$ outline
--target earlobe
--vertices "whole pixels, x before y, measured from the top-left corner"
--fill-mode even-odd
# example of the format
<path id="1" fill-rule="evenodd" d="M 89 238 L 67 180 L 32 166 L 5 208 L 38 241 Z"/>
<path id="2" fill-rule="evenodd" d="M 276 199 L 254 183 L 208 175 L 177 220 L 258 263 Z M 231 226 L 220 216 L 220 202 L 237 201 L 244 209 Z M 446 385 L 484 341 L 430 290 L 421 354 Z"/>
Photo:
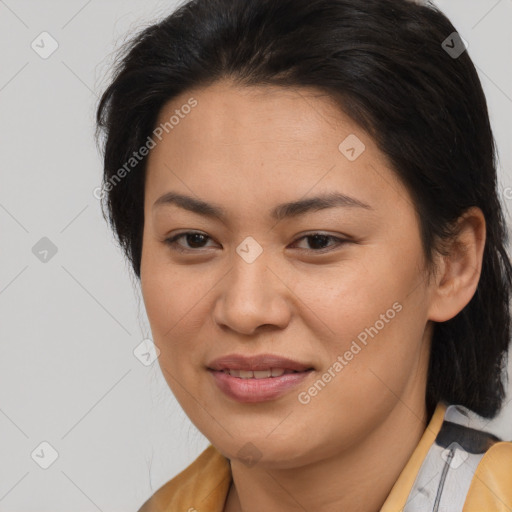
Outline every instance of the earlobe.
<path id="1" fill-rule="evenodd" d="M 447 250 L 445 255 L 439 255 L 440 260 L 439 271 L 432 285 L 432 295 L 428 319 L 439 322 L 445 322 L 456 316 L 471 300 L 477 289 L 481 273 L 486 236 L 486 227 L 485 218 L 481 210 L 476 207 L 472 207 L 463 214 L 457 222 L 458 230 L 455 238 L 447 244 Z"/>

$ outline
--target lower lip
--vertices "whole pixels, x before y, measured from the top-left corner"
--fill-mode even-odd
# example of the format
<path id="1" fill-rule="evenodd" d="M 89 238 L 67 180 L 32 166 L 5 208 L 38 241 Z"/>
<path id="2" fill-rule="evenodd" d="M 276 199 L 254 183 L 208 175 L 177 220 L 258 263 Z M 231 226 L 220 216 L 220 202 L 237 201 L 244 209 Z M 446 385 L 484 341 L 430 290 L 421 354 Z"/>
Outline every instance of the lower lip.
<path id="1" fill-rule="evenodd" d="M 245 379 L 234 377 L 229 374 L 222 371 L 209 370 L 213 377 L 218 387 L 229 397 L 239 402 L 250 403 L 267 401 L 277 399 L 302 382 L 312 373 L 312 370 L 287 374 L 277 377 L 258 379 L 253 378 Z"/>

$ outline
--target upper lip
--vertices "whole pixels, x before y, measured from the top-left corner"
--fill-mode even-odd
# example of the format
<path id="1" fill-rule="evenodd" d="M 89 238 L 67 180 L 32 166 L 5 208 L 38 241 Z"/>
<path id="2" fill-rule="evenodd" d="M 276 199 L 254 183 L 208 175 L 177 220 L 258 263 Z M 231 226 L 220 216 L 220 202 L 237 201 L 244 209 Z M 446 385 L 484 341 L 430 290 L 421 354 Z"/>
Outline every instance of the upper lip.
<path id="1" fill-rule="evenodd" d="M 303 371 L 314 369 L 311 365 L 305 364 L 280 356 L 269 354 L 262 354 L 250 356 L 246 356 L 239 354 L 230 354 L 216 359 L 212 361 L 207 365 L 209 369 L 220 371 L 227 369 L 254 371 L 276 368 L 288 370 Z"/>

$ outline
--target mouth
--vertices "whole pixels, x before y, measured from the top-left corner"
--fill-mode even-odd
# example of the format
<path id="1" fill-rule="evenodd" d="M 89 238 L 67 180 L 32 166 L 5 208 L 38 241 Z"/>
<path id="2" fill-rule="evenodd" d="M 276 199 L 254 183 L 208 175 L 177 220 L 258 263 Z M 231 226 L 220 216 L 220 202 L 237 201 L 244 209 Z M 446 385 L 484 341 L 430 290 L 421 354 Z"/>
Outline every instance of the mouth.
<path id="1" fill-rule="evenodd" d="M 239 371 L 266 372 L 275 370 L 275 373 L 283 369 L 285 373 L 296 372 L 302 372 L 311 369 L 315 369 L 309 364 L 303 363 L 284 357 L 271 354 L 262 354 L 249 356 L 245 356 L 241 354 L 231 354 L 216 359 L 212 361 L 207 365 L 208 369 L 216 371 Z"/>
<path id="2" fill-rule="evenodd" d="M 233 377 L 244 379 L 257 379 L 276 378 L 286 374 L 301 373 L 299 371 L 281 368 L 271 368 L 260 370 L 243 370 L 235 369 L 229 368 L 231 369 L 223 369 L 222 371 L 227 374 Z M 311 369 L 305 371 L 313 370 Z"/>
<path id="3" fill-rule="evenodd" d="M 315 371 L 314 367 L 283 357 L 266 354 L 248 357 L 236 354 L 213 360 L 207 367 L 220 391 L 233 400 L 243 403 L 253 403 L 274 400 L 286 394 L 301 383 Z"/>

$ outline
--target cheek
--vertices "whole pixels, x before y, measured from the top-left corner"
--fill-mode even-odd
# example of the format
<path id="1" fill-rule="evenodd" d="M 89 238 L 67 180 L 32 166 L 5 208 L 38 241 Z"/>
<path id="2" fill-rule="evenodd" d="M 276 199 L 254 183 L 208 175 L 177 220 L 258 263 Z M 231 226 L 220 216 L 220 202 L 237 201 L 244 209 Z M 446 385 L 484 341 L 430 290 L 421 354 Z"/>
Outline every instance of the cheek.
<path id="1" fill-rule="evenodd" d="M 205 300 L 201 301 L 201 289 L 194 282 L 192 286 L 189 280 L 185 281 L 182 272 L 167 265 L 160 268 L 147 265 L 144 277 L 141 281 L 142 293 L 154 343 L 160 352 L 158 361 L 162 374 L 174 396 L 189 416 L 194 416 L 194 397 L 201 397 L 196 388 L 198 363 L 201 359 L 203 345 L 197 342 L 198 335 L 194 320 L 199 315 L 207 315 L 205 308 Z"/>
<path id="2" fill-rule="evenodd" d="M 336 332 L 325 345 L 329 354 L 322 359 L 326 363 L 318 372 L 317 378 L 308 385 L 297 390 L 296 414 L 295 419 L 305 424 L 319 417 L 330 420 L 331 426 L 325 426 L 322 434 L 313 429 L 309 431 L 309 435 L 317 438 L 319 444 L 324 444 L 324 438 L 337 439 L 349 445 L 384 421 L 389 412 L 401 399 L 407 404 L 422 386 L 423 371 L 427 358 L 422 348 L 422 331 L 418 326 L 421 322 L 419 311 L 406 305 L 384 301 L 385 307 L 359 307 L 355 304 L 342 310 L 337 322 L 333 321 Z M 419 394 L 425 396 L 422 389 Z M 385 317 L 380 317 L 381 311 Z"/>
<path id="3" fill-rule="evenodd" d="M 357 251 L 357 255 L 328 268 L 319 269 L 300 275 L 293 276 L 293 292 L 306 307 L 301 308 L 301 315 L 305 314 L 319 327 L 323 325 L 322 330 L 328 338 L 340 340 L 338 349 L 361 332 L 379 322 L 378 327 L 385 321 L 386 328 L 398 315 L 402 318 L 410 314 L 420 313 L 418 301 L 422 292 L 421 284 L 423 277 L 416 262 L 420 255 L 417 251 L 405 260 L 401 256 L 402 252 L 390 247 L 365 247 Z M 397 309 L 404 309 L 406 313 L 397 314 Z"/>
<path id="4" fill-rule="evenodd" d="M 186 277 L 182 267 L 172 264 L 164 249 L 157 242 L 150 240 L 144 240 L 141 263 L 141 287 L 146 310 L 155 335 L 161 336 L 172 329 L 179 320 L 185 316 L 189 303 L 197 292 L 197 283 L 193 283 Z"/>
<path id="5" fill-rule="evenodd" d="M 184 282 L 184 276 L 167 268 L 166 272 L 156 273 L 152 278 L 147 278 L 143 284 L 143 293 L 146 310 L 156 344 L 162 345 L 161 350 L 167 350 L 172 346 L 179 347 L 180 340 L 186 337 L 186 331 L 191 330 L 194 323 L 192 318 L 200 313 L 204 314 L 202 302 L 208 289 L 204 289 L 196 283 Z"/>
<path id="6" fill-rule="evenodd" d="M 380 400 L 403 388 L 419 361 L 427 311 L 425 297 L 425 288 L 421 286 L 423 278 L 413 256 L 401 263 L 396 251 L 383 251 L 365 259 L 349 262 L 330 272 L 326 279 L 306 279 L 297 281 L 296 293 L 308 307 L 301 310 L 310 320 L 306 322 L 317 345 L 311 348 L 324 351 L 325 371 L 329 369 L 337 376 L 329 386 L 334 394 L 342 394 L 356 407 L 360 399 L 372 403 L 376 396 Z M 323 340 L 321 346 L 317 343 L 320 336 Z M 420 253 L 415 251 L 414 256 L 419 257 Z"/>
<path id="7" fill-rule="evenodd" d="M 211 272 L 202 273 L 200 278 L 191 268 L 170 263 L 161 250 L 152 252 L 148 246 L 141 264 L 141 289 L 154 343 L 160 351 L 159 361 L 161 366 L 174 374 L 183 374 L 196 366 L 205 346 L 204 340 L 198 340 L 198 333 L 211 312 L 209 296 L 216 281 Z"/>

